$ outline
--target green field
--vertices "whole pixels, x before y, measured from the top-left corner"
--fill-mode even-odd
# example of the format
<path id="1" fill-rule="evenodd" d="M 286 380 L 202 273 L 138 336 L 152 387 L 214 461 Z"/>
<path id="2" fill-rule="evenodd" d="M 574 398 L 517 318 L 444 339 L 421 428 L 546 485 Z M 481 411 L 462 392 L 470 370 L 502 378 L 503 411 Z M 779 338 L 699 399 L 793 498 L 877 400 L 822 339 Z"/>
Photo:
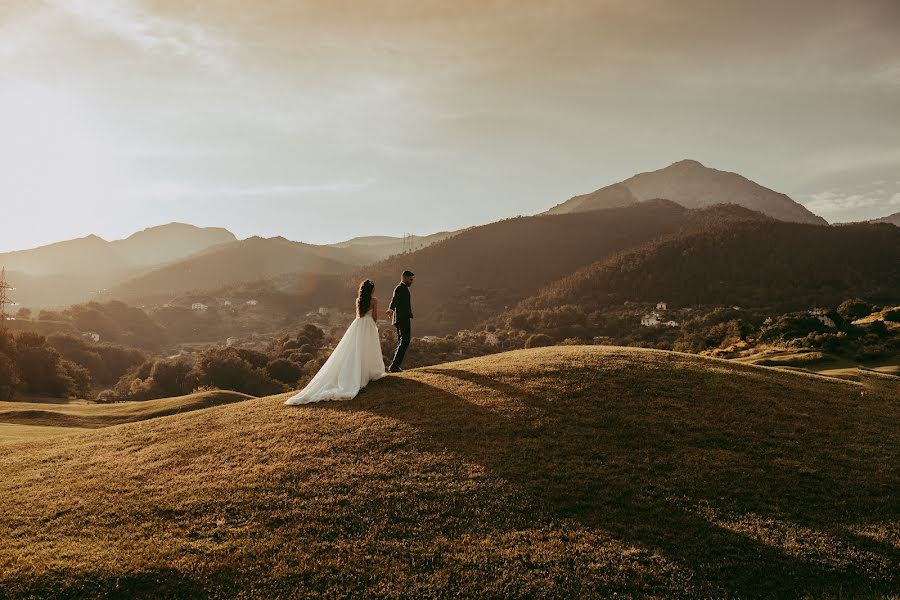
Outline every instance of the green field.
<path id="1" fill-rule="evenodd" d="M 851 381 L 671 352 L 607 347 L 556 347 L 506 353 L 409 371 L 374 382 L 351 402 L 284 407 L 285 394 L 97 429 L 73 436 L 4 445 L 0 462 L 0 596 L 15 597 L 580 597 L 883 597 L 900 593 L 900 388 L 896 377 L 878 374 Z"/>

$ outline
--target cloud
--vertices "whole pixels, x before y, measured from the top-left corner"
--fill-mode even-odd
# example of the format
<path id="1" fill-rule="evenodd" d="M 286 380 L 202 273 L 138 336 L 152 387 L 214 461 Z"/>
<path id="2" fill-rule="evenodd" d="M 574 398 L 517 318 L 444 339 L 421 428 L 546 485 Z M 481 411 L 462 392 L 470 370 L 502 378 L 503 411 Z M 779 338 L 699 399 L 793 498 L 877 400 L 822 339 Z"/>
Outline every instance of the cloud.
<path id="1" fill-rule="evenodd" d="M 368 188 L 376 182 L 375 177 L 362 180 L 340 180 L 327 182 L 292 184 L 276 184 L 241 186 L 241 185 L 200 187 L 173 181 L 161 182 L 151 186 L 139 195 L 148 198 L 182 199 L 221 199 L 244 198 L 273 199 L 323 193 L 353 193 Z"/>
<path id="2" fill-rule="evenodd" d="M 220 35 L 205 27 L 195 24 L 163 17 L 146 10 L 134 0 L 51 0 L 52 6 L 73 19 L 82 26 L 95 32 L 110 34 L 148 53 L 169 53 L 190 59 L 204 66 L 224 70 L 227 66 L 222 55 L 231 44 Z"/>
<path id="3" fill-rule="evenodd" d="M 804 203 L 807 208 L 833 222 L 860 220 L 882 216 L 895 211 L 900 205 L 900 192 L 891 194 L 881 189 L 864 192 L 846 193 L 834 190 L 828 190 L 808 195 L 808 201 Z"/>

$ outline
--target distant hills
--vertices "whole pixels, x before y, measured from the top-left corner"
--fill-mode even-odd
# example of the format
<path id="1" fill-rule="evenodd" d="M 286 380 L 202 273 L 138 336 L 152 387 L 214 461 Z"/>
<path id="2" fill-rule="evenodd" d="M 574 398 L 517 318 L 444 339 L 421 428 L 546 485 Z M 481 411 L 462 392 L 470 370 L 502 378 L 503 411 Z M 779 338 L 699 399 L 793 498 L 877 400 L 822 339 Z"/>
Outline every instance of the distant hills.
<path id="1" fill-rule="evenodd" d="M 377 286 L 376 295 L 387 301 L 403 270 L 410 269 L 418 275 L 413 292 L 414 328 L 417 334 L 442 334 L 473 326 L 484 319 L 514 305 L 546 285 L 586 265 L 683 229 L 702 227 L 721 221 L 769 219 L 763 215 L 733 205 L 691 210 L 668 200 L 654 200 L 621 207 L 575 214 L 543 215 L 510 219 L 472 228 L 417 252 L 391 258 L 357 271 L 351 284 L 364 277 L 373 278 Z"/>
<path id="2" fill-rule="evenodd" d="M 133 234 L 126 239 L 110 242 L 110 246 L 131 264 L 144 266 L 157 265 L 183 258 L 217 245 L 237 241 L 235 235 L 226 229 L 215 227 L 202 228 L 182 223 L 171 223 L 167 225 L 148 228 Z"/>
<path id="3" fill-rule="evenodd" d="M 790 307 L 831 306 L 856 296 L 878 301 L 889 301 L 900 297 L 900 229 L 882 224 L 861 224 L 827 228 L 772 220 L 756 220 L 730 223 L 666 237 L 585 267 L 551 284 L 520 304 L 512 313 L 576 305 L 587 311 L 628 301 L 653 302 L 662 300 L 674 305 L 689 306 L 693 304 Z"/>
<path id="4" fill-rule="evenodd" d="M 122 240 L 108 241 L 94 235 L 22 251 L 0 254 L 0 261 L 16 289 L 12 296 L 20 305 L 35 309 L 66 306 L 94 299 L 119 299 L 135 305 L 152 305 L 243 290 L 267 293 L 284 306 L 299 298 L 332 306 L 346 305 L 360 278 L 374 278 L 385 301 L 404 268 L 419 273 L 415 294 L 417 333 L 445 334 L 473 326 L 517 305 L 555 282 L 626 252 L 636 252 L 649 261 L 645 245 L 713 228 L 718 224 L 745 221 L 776 221 L 825 227 L 828 223 L 788 197 L 737 174 L 709 168 L 694 160 L 682 160 L 662 169 L 641 174 L 571 199 L 537 216 L 513 218 L 457 231 L 445 231 L 421 237 L 363 236 L 328 245 L 305 244 L 280 237 L 238 239 L 229 230 L 176 223 L 145 229 Z M 791 261 L 779 255 L 758 256 L 753 252 L 767 247 L 767 238 L 745 241 L 752 246 L 737 260 L 753 273 L 752 259 L 771 266 L 773 260 Z M 840 250 L 845 234 L 816 233 L 815 241 L 832 240 Z M 652 278 L 639 282 L 655 288 L 664 280 L 647 265 Z M 676 246 L 654 246 L 661 262 L 667 248 L 676 253 Z M 876 220 L 900 225 L 900 213 Z M 670 285 L 689 289 L 695 284 L 676 278 Z M 670 274 L 686 267 L 673 257 Z M 826 274 L 829 269 L 809 264 L 802 267 Z M 769 223 L 773 236 L 787 230 Z M 886 255 L 871 254 L 875 265 Z M 876 244 L 860 239 L 862 249 Z"/>
<path id="5" fill-rule="evenodd" d="M 895 225 L 900 227 L 900 212 L 899 212 L 880 218 L 869 221 L 872 223 L 887 223 Z"/>
<path id="6" fill-rule="evenodd" d="M 253 237 L 214 247 L 181 260 L 169 263 L 128 280 L 112 288 L 109 292 L 110 297 L 131 302 L 164 302 L 173 296 L 194 290 L 211 290 L 242 282 L 262 280 L 290 273 L 301 273 L 311 277 L 348 273 L 354 268 L 353 253 L 350 249 L 343 249 L 293 242 L 281 237 L 270 238 Z"/>
<path id="7" fill-rule="evenodd" d="M 406 238 L 389 236 L 371 236 L 357 237 L 343 242 L 327 245 L 330 247 L 348 250 L 353 262 L 357 264 L 366 264 L 376 262 L 397 254 L 419 250 L 457 234 L 457 231 L 448 232 L 444 231 L 425 236 L 412 235 Z"/>
<path id="8" fill-rule="evenodd" d="M 153 267 L 223 243 L 233 242 L 236 238 L 232 233 L 220 228 L 202 228 L 178 222 L 146 229 L 122 240 L 107 241 L 95 235 L 56 243 L 31 249 L 0 254 L 0 264 L 6 267 L 9 278 L 17 288 L 14 297 L 19 304 L 33 308 L 52 306 L 59 307 L 97 297 L 104 289 Z"/>
<path id="9" fill-rule="evenodd" d="M 0 254 L 0 265 L 6 267 L 9 278 L 17 288 L 14 297 L 18 304 L 32 308 L 59 307 L 100 298 L 119 298 L 134 302 L 150 302 L 197 290 L 208 290 L 294 273 L 299 277 L 320 274 L 340 275 L 357 266 L 381 260 L 405 250 L 416 250 L 452 236 L 457 232 L 442 232 L 427 236 L 396 237 L 384 236 L 361 237 L 330 245 L 316 245 L 293 242 L 280 237 L 268 239 L 257 237 L 239 241 L 232 232 L 222 228 L 202 228 L 180 222 L 145 229 L 121 240 L 107 241 L 94 235 L 31 249 Z"/>
<path id="10" fill-rule="evenodd" d="M 546 214 L 562 214 L 625 206 L 657 198 L 668 199 L 688 208 L 698 208 L 725 203 L 736 204 L 784 221 L 826 225 L 827 222 L 787 196 L 760 185 L 738 174 L 709 168 L 694 160 L 682 160 L 660 170 L 635 175 L 630 178 L 584 195 L 576 196 L 550 209 Z"/>

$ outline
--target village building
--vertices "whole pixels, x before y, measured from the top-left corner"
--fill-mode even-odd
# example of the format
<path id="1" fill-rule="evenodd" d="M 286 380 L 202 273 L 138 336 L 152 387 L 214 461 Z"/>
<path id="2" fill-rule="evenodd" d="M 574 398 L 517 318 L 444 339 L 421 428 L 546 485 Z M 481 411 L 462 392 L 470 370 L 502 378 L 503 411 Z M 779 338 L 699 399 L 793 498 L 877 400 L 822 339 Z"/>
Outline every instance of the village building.
<path id="1" fill-rule="evenodd" d="M 258 301 L 254 299 L 250 299 L 245 302 L 245 305 L 250 306 L 256 306 L 258 305 Z"/>
<path id="2" fill-rule="evenodd" d="M 653 327 L 658 326 L 661 322 L 660 318 L 660 314 L 656 312 L 652 312 L 643 316 L 641 319 L 641 326 Z"/>
<path id="3" fill-rule="evenodd" d="M 205 304 L 200 302 L 196 302 L 191 305 L 192 310 L 199 311 L 204 311 L 208 309 L 208 305 Z"/>
<path id="4" fill-rule="evenodd" d="M 660 311 L 666 311 L 667 309 L 667 303 L 662 301 L 661 301 L 656 304 L 656 309 Z"/>
<path id="5" fill-rule="evenodd" d="M 99 342 L 101 338 L 100 334 L 96 332 L 86 332 L 82 333 L 82 338 L 88 339 L 94 342 Z"/>

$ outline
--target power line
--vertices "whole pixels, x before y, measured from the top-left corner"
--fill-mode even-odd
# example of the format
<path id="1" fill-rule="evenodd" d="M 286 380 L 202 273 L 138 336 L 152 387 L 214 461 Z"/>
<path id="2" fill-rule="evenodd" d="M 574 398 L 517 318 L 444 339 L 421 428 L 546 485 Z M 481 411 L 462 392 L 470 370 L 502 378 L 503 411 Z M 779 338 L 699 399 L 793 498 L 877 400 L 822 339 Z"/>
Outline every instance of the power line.
<path id="1" fill-rule="evenodd" d="M 4 329 L 6 324 L 7 317 L 6 310 L 6 305 L 12 303 L 8 296 L 8 291 L 15 289 L 6 281 L 5 266 L 0 269 L 0 329 Z"/>

